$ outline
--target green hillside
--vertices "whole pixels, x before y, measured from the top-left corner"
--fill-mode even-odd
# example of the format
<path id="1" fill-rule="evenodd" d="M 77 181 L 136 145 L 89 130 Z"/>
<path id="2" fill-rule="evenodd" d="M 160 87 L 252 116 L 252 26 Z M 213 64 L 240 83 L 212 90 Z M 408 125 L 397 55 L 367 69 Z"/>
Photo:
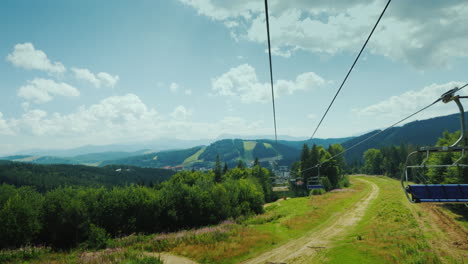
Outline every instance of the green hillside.
<path id="1" fill-rule="evenodd" d="M 130 184 L 154 184 L 165 181 L 175 173 L 169 170 L 116 165 L 101 167 L 93 167 L 81 165 L 43 165 L 19 162 L 0 161 L 0 184 L 4 183 L 19 186 L 33 186 L 39 191 L 45 191 L 54 189 L 60 186 L 83 186 L 94 187 L 103 186 L 107 187 L 116 186 L 124 186 Z"/>
<path id="2" fill-rule="evenodd" d="M 351 150 L 346 153 L 345 157 L 347 161 L 361 160 L 363 154 L 367 149 L 374 148 L 379 148 L 387 146 L 406 144 L 417 146 L 434 146 L 444 131 L 454 132 L 460 129 L 459 113 L 453 115 L 443 116 L 424 120 L 411 122 L 401 127 L 395 127 L 388 130 Z M 382 130 L 376 130 L 361 136 L 357 137 L 343 143 L 342 146 L 346 149 L 374 134 L 379 132 Z"/>
<path id="3" fill-rule="evenodd" d="M 202 167 L 211 168 L 216 160 L 218 154 L 221 161 L 227 163 L 230 168 L 236 166 L 239 160 L 243 160 L 245 163 L 250 164 L 258 157 L 264 166 L 270 166 L 269 161 L 275 159 L 279 154 L 280 160 L 280 164 L 288 165 L 297 160 L 299 153 L 298 149 L 282 144 L 275 145 L 274 141 L 268 140 L 252 140 L 230 139 L 224 139 L 213 143 L 208 146 L 201 146 L 184 150 L 167 151 L 108 161 L 104 161 L 101 165 L 116 164 L 120 164 L 144 167 L 150 167 L 155 168 L 168 166 L 172 167 L 177 166 L 192 167 L 197 168 Z"/>

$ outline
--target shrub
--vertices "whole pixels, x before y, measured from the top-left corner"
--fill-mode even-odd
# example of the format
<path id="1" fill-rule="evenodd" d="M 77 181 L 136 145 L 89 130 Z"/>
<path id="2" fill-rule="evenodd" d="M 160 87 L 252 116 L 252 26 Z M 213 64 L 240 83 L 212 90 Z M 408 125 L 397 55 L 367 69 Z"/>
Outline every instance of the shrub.
<path id="1" fill-rule="evenodd" d="M 91 224 L 89 228 L 87 241 L 85 243 L 85 247 L 92 249 L 102 249 L 107 247 L 107 242 L 110 238 L 109 234 L 102 228 L 98 227 L 93 224 Z"/>
<path id="2" fill-rule="evenodd" d="M 310 192 L 309 196 L 310 194 L 310 196 L 315 195 L 321 195 L 325 193 L 325 190 L 323 189 L 312 189 Z"/>

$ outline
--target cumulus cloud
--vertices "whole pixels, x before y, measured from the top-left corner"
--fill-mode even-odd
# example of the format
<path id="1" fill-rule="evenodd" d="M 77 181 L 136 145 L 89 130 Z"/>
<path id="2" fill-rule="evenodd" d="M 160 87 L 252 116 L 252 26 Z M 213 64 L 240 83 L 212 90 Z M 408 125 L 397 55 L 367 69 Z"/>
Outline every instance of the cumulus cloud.
<path id="1" fill-rule="evenodd" d="M 6 120 L 3 119 L 3 114 L 4 113 L 0 112 L 0 135 L 12 135 L 14 134 Z"/>
<path id="2" fill-rule="evenodd" d="M 461 0 L 446 1 L 426 0 L 415 0 L 410 3 L 403 1 L 392 2 L 369 44 L 368 50 L 373 53 L 410 64 L 417 68 L 443 67 L 449 64 L 452 58 L 468 57 L 468 50 L 464 47 L 468 45 L 468 18 L 465 14 L 468 10 L 468 2 Z M 386 2 L 382 0 L 345 0 L 329 1 L 325 0 L 313 1 L 302 0 L 292 1 L 271 0 L 270 5 L 270 20 L 272 44 L 272 50 L 276 55 L 288 57 L 300 50 L 321 54 L 327 54 L 334 55 L 341 52 L 354 52 L 365 40 Z M 224 24 L 236 40 L 242 39 L 263 44 L 266 40 L 264 11 L 261 1 L 245 0 L 237 1 L 201 0 L 178 0 L 196 9 L 199 15 L 207 16 L 214 20 Z"/>
<path id="3" fill-rule="evenodd" d="M 175 110 L 171 113 L 171 117 L 178 120 L 185 120 L 191 117 L 192 115 L 192 110 L 189 110 L 184 107 L 185 106 L 180 105 L 175 108 Z"/>
<path id="4" fill-rule="evenodd" d="M 0 133 L 14 133 L 19 136 L 25 136 L 30 139 L 39 137 L 44 139 L 44 144 L 49 144 L 58 140 L 66 140 L 67 144 L 98 144 L 122 142 L 132 142 L 164 137 L 188 139 L 215 137 L 225 133 L 246 134 L 252 134 L 252 130 L 262 134 L 271 132 L 270 127 L 264 128 L 262 121 L 248 121 L 242 118 L 233 116 L 225 117 L 217 121 L 205 122 L 191 120 L 192 112 L 183 106 L 177 106 L 173 112 L 166 115 L 158 113 L 156 109 L 148 106 L 137 96 L 133 94 L 119 96 L 112 96 L 104 99 L 95 104 L 80 107 L 70 114 L 52 113 L 39 109 L 29 109 L 19 118 L 6 121 L 0 115 Z"/>
<path id="5" fill-rule="evenodd" d="M 45 103 L 52 100 L 54 95 L 58 95 L 68 97 L 76 97 L 80 95 L 80 92 L 74 87 L 68 84 L 61 82 L 56 82 L 49 79 L 36 78 L 28 82 L 28 84 L 20 87 L 17 94 L 26 100 L 31 101 L 37 104 Z"/>
<path id="6" fill-rule="evenodd" d="M 107 137 L 113 137 L 113 132 L 121 136 L 131 132 L 131 135 L 137 136 L 136 132 L 146 124 L 150 124 L 158 121 L 158 114 L 156 110 L 149 108 L 134 94 L 128 94 L 123 96 L 113 96 L 103 99 L 98 103 L 87 107 L 83 106 L 79 108 L 76 112 L 69 114 L 54 113 L 50 115 L 46 112 L 42 110 L 36 109 L 29 110 L 23 114 L 20 119 L 14 121 L 16 129 L 23 131 L 29 132 L 35 135 L 47 135 L 51 136 L 58 135 L 67 135 L 76 136 L 85 133 L 90 137 L 96 136 Z"/>
<path id="7" fill-rule="evenodd" d="M 212 79 L 212 89 L 217 95 L 226 96 L 238 96 L 243 103 L 254 103 L 259 102 L 263 103 L 270 100 L 270 84 L 266 82 L 264 83 L 259 81 L 255 69 L 248 64 L 244 64 L 231 69 L 227 72 L 216 78 Z M 323 86 L 327 83 L 323 78 L 312 72 L 309 72 L 298 75 L 295 81 L 285 80 L 278 80 L 275 84 L 275 96 L 290 95 L 298 91 L 305 91 L 314 89 Z"/>
<path id="8" fill-rule="evenodd" d="M 178 91 L 179 87 L 179 85 L 177 83 L 173 82 L 170 84 L 170 91 L 174 93 Z"/>
<path id="9" fill-rule="evenodd" d="M 464 84 L 460 82 L 451 82 L 443 84 L 433 84 L 425 87 L 419 90 L 414 90 L 408 91 L 399 95 L 393 96 L 387 99 L 372 105 L 359 109 L 355 109 L 352 111 L 360 117 L 372 117 L 387 118 L 393 120 L 398 120 L 413 113 L 435 101 L 438 98 L 447 91 L 456 87 L 460 87 Z M 457 112 L 458 108 L 452 103 L 445 104 L 441 102 L 426 110 L 417 116 L 417 118 L 421 119 L 444 115 Z M 466 89 L 459 92 L 462 95 L 468 95 Z"/>
<path id="10" fill-rule="evenodd" d="M 192 90 L 191 89 L 187 89 L 183 92 L 187 95 L 192 95 Z"/>
<path id="11" fill-rule="evenodd" d="M 7 61 L 11 62 L 14 66 L 30 70 L 39 70 L 55 74 L 59 73 L 63 73 L 67 70 L 61 62 L 51 62 L 45 53 L 41 50 L 36 50 L 32 43 L 24 43 L 22 44 L 16 44 L 13 52 L 6 57 Z"/>
<path id="12" fill-rule="evenodd" d="M 104 72 L 100 72 L 97 74 L 93 74 L 90 70 L 83 68 L 72 68 L 72 72 L 73 71 L 76 78 L 90 82 L 92 85 L 98 88 L 102 86 L 113 87 L 114 87 L 119 80 L 119 76 L 116 75 L 114 76 Z"/>

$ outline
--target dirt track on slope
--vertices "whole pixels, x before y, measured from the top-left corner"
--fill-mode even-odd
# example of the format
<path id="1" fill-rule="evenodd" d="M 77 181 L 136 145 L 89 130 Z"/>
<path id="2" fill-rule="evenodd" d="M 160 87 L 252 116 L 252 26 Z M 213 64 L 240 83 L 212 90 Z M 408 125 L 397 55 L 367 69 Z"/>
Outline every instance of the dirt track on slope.
<path id="1" fill-rule="evenodd" d="M 427 234 L 432 234 L 431 238 L 427 238 L 428 242 L 433 250 L 438 253 L 436 254 L 442 257 L 442 263 L 452 263 L 451 258 L 462 263 L 463 260 L 468 259 L 468 231 L 459 224 L 451 217 L 446 214 L 441 208 L 441 205 L 435 204 L 419 204 L 416 206 L 408 203 L 408 207 L 412 211 L 415 218 L 418 222 L 420 228 Z M 450 256 L 447 262 L 446 256 Z"/>
<path id="2" fill-rule="evenodd" d="M 147 253 L 147 255 L 151 256 L 160 257 L 164 264 L 196 264 L 198 263 L 194 261 L 187 258 L 171 254 L 171 253 L 166 252 L 162 252 L 160 253 Z"/>
<path id="3" fill-rule="evenodd" d="M 269 264 L 284 263 L 290 264 L 295 263 L 310 263 L 311 259 L 320 249 L 327 248 L 331 246 L 332 241 L 344 236 L 352 226 L 357 224 L 357 223 L 364 215 L 371 201 L 377 198 L 379 193 L 379 189 L 377 185 L 364 179 L 355 179 L 363 181 L 372 186 L 372 189 L 368 196 L 354 204 L 350 207 L 335 215 L 330 224 L 321 227 L 317 230 L 302 237 L 289 242 L 279 247 L 264 253 L 257 257 L 243 262 L 246 264 L 258 264 L 271 263 Z"/>

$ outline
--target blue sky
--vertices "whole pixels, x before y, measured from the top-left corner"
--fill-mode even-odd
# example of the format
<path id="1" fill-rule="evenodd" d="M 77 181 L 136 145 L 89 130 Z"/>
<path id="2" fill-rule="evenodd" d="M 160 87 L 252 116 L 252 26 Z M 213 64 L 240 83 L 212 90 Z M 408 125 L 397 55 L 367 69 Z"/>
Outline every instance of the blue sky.
<path id="1" fill-rule="evenodd" d="M 68 148 L 90 144 L 131 143 L 166 137 L 184 139 L 214 139 L 223 134 L 248 135 L 267 135 L 273 133 L 264 11 L 262 0 L 223 1 L 219 0 L 117 1 L 61 1 L 5 0 L 0 5 L 0 92 L 0 154 L 35 148 Z M 321 138 L 349 136 L 384 127 L 414 112 L 432 101 L 445 91 L 466 82 L 468 33 L 466 13 L 468 5 L 465 1 L 393 1 L 361 59 L 317 134 Z M 270 22 L 274 54 L 273 59 L 279 134 L 301 137 L 310 136 L 386 2 L 382 0 L 290 1 L 270 0 Z M 421 119 L 457 112 L 454 106 L 438 105 L 414 118 Z"/>

